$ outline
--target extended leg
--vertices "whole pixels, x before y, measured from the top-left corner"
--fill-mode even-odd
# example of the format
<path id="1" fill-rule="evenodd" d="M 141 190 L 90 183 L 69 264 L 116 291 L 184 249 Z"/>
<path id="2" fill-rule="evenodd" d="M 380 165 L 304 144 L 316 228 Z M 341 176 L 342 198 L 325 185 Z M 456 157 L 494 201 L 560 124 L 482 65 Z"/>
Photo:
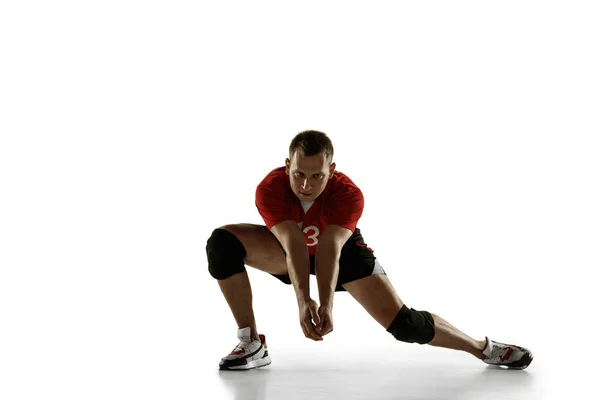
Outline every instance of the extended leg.
<path id="1" fill-rule="evenodd" d="M 486 340 L 477 341 L 467 335 L 440 317 L 434 314 L 431 314 L 434 320 L 435 326 L 435 335 L 432 341 L 428 343 L 429 345 L 465 351 L 470 353 L 481 360 L 484 357 L 482 352 L 486 344 Z"/>
<path id="2" fill-rule="evenodd" d="M 386 329 L 396 332 L 395 336 L 401 340 L 426 343 L 435 346 L 465 351 L 470 353 L 482 360 L 482 351 L 485 346 L 485 340 L 477 341 L 457 329 L 435 314 L 420 312 L 407 308 L 396 293 L 387 275 L 372 275 L 361 279 L 344 284 L 344 288 L 355 298 L 376 321 Z"/>

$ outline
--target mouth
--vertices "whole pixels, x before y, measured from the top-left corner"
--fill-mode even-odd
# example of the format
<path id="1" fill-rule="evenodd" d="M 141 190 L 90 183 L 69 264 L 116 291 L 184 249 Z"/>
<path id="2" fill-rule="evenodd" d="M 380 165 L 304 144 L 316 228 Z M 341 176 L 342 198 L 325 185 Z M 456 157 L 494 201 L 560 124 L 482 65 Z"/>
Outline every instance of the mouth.
<path id="1" fill-rule="evenodd" d="M 301 191 L 300 190 L 300 194 L 305 197 L 308 197 L 312 196 L 312 193 L 305 193 Z"/>

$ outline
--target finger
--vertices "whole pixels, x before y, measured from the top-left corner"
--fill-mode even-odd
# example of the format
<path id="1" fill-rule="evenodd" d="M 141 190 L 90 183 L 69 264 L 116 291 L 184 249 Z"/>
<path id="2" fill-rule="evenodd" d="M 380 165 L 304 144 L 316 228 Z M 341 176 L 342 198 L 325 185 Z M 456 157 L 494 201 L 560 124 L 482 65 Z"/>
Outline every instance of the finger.
<path id="1" fill-rule="evenodd" d="M 309 334 L 310 338 L 316 341 L 320 341 L 323 340 L 321 335 L 317 332 L 316 332 L 314 328 L 309 328 Z"/>
<path id="2" fill-rule="evenodd" d="M 322 336 L 317 332 L 316 332 L 312 323 L 307 323 L 303 325 L 303 329 L 305 332 L 306 337 L 307 337 L 313 340 L 318 341 L 322 340 Z"/>
<path id="3" fill-rule="evenodd" d="M 322 319 L 322 328 L 320 332 L 321 335 L 323 336 L 329 333 L 333 330 L 333 326 L 332 322 L 329 317 L 325 317 L 323 318 Z"/>
<path id="4" fill-rule="evenodd" d="M 323 328 L 324 319 L 323 316 L 319 315 L 319 319 L 318 323 L 317 323 L 315 328 L 317 332 L 320 332 Z"/>
<path id="5" fill-rule="evenodd" d="M 328 329 L 329 325 L 326 319 L 323 319 L 322 325 L 319 331 L 320 335 L 324 336 L 329 332 Z"/>
<path id="6" fill-rule="evenodd" d="M 315 325 L 320 325 L 321 321 L 318 310 L 316 304 L 314 304 L 309 308 L 311 313 L 312 321 L 314 321 Z"/>
<path id="7" fill-rule="evenodd" d="M 333 326 L 331 322 L 328 322 L 324 328 L 322 333 L 321 333 L 323 336 L 333 331 Z"/>
<path id="8" fill-rule="evenodd" d="M 301 328 L 305 337 L 308 338 L 310 338 L 306 328 L 305 327 L 303 323 L 301 323 Z"/>
<path id="9" fill-rule="evenodd" d="M 305 328 L 301 328 L 303 329 L 303 333 L 306 338 L 312 339 L 309 334 Z"/>
<path id="10" fill-rule="evenodd" d="M 310 338 L 316 341 L 318 341 L 322 340 L 322 336 L 316 331 L 314 325 L 310 324 L 307 327 L 307 331 L 308 333 Z"/>

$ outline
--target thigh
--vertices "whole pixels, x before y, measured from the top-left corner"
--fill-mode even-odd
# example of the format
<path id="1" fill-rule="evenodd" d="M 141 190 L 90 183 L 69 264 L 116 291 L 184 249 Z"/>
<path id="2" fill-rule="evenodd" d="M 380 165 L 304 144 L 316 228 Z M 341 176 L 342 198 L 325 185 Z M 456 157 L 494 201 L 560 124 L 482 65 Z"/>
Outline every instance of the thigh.
<path id="1" fill-rule="evenodd" d="M 344 284 L 345 289 L 354 299 L 358 301 L 365 310 L 381 325 L 387 329 L 398 313 L 403 304 L 404 304 L 395 291 L 387 275 L 373 275 Z"/>
<path id="2" fill-rule="evenodd" d="M 234 234 L 242 243 L 246 250 L 245 264 L 254 268 L 276 275 L 282 275 L 287 274 L 286 258 L 283 250 L 280 244 L 274 235 L 263 225 L 240 223 L 242 224 L 232 224 L 219 227 Z"/>
<path id="3" fill-rule="evenodd" d="M 385 272 L 375 256 L 373 251 L 365 242 L 360 230 L 356 228 L 353 234 L 344 245 L 341 251 L 339 263 L 339 273 L 336 291 L 344 291 L 346 283 L 358 280 L 372 275 L 385 274 Z"/>
<path id="4" fill-rule="evenodd" d="M 373 251 L 365 242 L 360 230 L 357 228 L 352 236 L 344 246 L 340 259 L 340 275 L 344 274 L 344 280 L 339 282 L 346 291 L 381 325 L 387 329 L 403 305 L 402 301 L 395 291 L 388 277 L 376 258 Z"/>

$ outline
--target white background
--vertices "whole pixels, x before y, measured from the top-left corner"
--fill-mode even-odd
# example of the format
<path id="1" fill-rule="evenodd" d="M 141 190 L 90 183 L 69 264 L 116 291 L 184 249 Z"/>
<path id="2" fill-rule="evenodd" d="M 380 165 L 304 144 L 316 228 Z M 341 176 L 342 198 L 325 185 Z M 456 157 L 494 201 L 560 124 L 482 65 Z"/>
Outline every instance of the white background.
<path id="1" fill-rule="evenodd" d="M 263 223 L 254 206 L 254 189 L 268 171 L 283 164 L 291 138 L 304 129 L 322 130 L 332 138 L 337 166 L 363 190 L 366 206 L 359 226 L 403 299 L 411 307 L 433 311 L 475 338 L 490 337 L 527 346 L 537 355 L 531 368 L 558 367 L 538 384 L 578 391 L 591 375 L 597 352 L 597 281 L 590 276 L 600 265 L 600 148 L 599 7 L 590 1 L 418 2 L 264 2 L 122 1 L 2 2 L 0 18 L 0 395 L 3 399 L 40 398 L 202 398 L 202 371 L 210 371 L 236 343 L 235 323 L 215 281 L 208 275 L 205 244 L 213 229 L 231 222 Z M 299 329 L 293 289 L 260 272 L 249 270 L 259 330 L 268 334 L 271 348 L 336 349 L 358 344 L 398 346 L 346 293 L 337 295 L 334 313 L 335 331 L 320 344 L 306 340 Z M 423 352 L 445 352 L 425 346 Z"/>

